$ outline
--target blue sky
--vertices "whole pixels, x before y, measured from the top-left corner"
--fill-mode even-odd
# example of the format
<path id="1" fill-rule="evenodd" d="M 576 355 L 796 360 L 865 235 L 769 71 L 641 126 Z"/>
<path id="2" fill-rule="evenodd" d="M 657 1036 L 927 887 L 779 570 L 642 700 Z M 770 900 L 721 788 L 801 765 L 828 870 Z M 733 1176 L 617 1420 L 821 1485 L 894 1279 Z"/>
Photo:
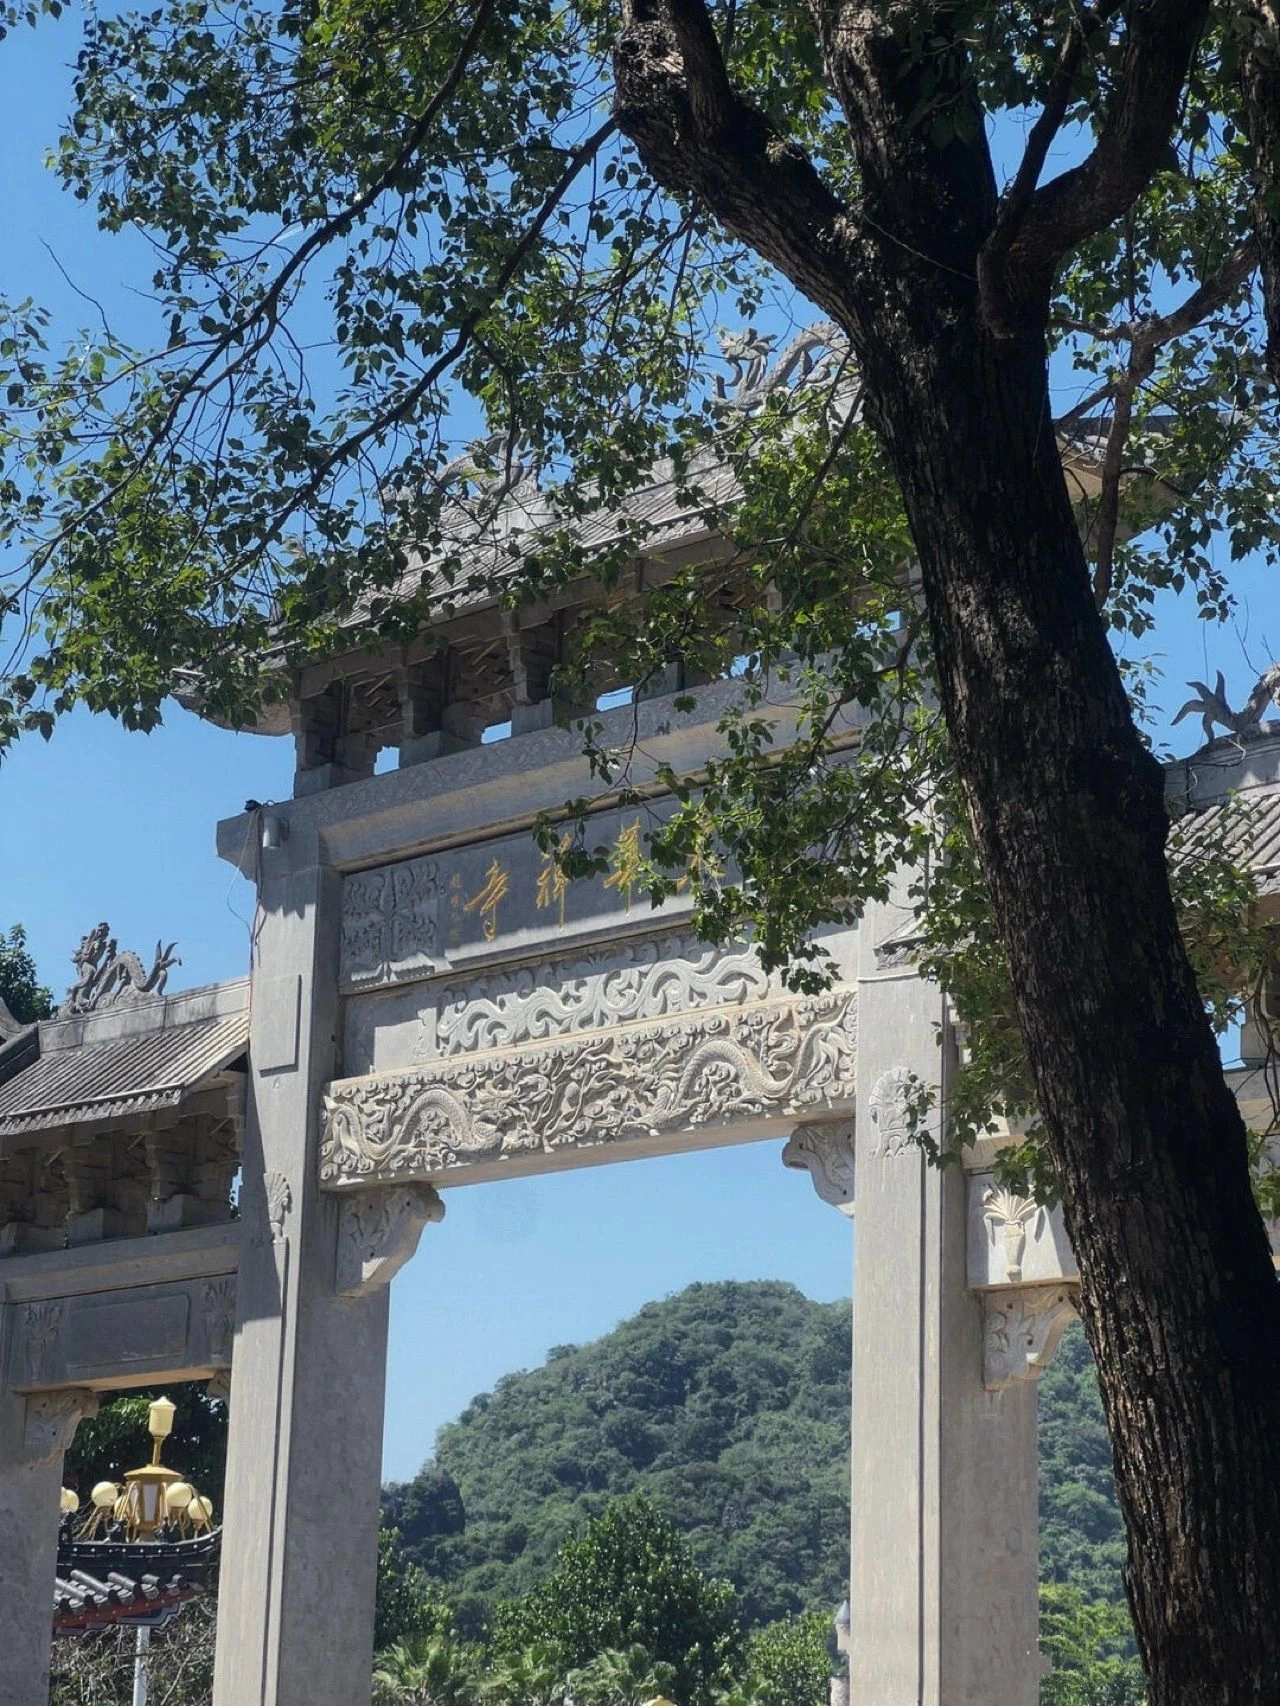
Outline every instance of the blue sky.
<path id="1" fill-rule="evenodd" d="M 647 1301 L 700 1279 L 781 1278 L 824 1300 L 849 1294 L 851 1253 L 850 1224 L 814 1196 L 806 1176 L 782 1171 L 776 1142 L 670 1160 L 610 1166 L 539 1181 L 516 1181 L 451 1192 L 446 1223 L 427 1229 L 418 1258 L 394 1282 L 384 1464 L 387 1476 L 409 1476 L 429 1452 L 436 1427 L 504 1373 L 539 1362 L 550 1346 L 598 1336 Z M 47 745 L 32 739 L 0 764 L 0 927 L 21 919 L 45 979 L 60 993 L 69 976 L 68 957 L 84 931 L 105 917 L 121 942 L 147 953 L 158 936 L 177 938 L 183 962 L 173 988 L 241 974 L 247 968 L 251 892 L 213 853 L 214 824 L 250 798 L 280 799 L 289 793 L 294 759 L 288 742 L 220 732 L 175 709 L 168 724 L 148 736 L 128 734 L 107 720 L 76 713 Z M 66 20 L 0 44 L 0 219 L 6 235 L 0 290 L 11 297 L 34 295 L 67 315 L 69 330 L 90 316 L 54 264 L 109 305 L 114 317 L 141 325 L 146 311 L 124 288 L 142 256 L 141 244 L 98 237 L 84 208 L 63 196 L 40 164 L 67 104 L 75 25 Z M 1152 650 L 1161 653 L 1167 680 L 1156 699 L 1176 710 L 1187 678 L 1224 670 L 1236 704 L 1280 644 L 1280 606 L 1270 573 L 1255 565 L 1240 572 L 1241 610 L 1237 629 L 1208 628 L 1185 606 L 1166 598 Z M 1198 723 L 1190 720 L 1175 731 L 1180 753 L 1198 743 Z"/>

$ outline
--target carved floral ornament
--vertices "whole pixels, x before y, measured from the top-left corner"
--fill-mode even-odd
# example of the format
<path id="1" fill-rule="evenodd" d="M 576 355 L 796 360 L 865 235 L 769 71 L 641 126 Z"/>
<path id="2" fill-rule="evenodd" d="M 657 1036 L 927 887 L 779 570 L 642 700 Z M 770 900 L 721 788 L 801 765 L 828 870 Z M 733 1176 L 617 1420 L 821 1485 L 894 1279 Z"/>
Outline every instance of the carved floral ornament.
<path id="1" fill-rule="evenodd" d="M 870 1153 L 887 1160 L 906 1152 L 911 1147 L 914 1127 L 910 1100 L 919 1083 L 916 1075 L 901 1065 L 882 1073 L 873 1084 L 868 1101 L 868 1110 L 873 1129 Z"/>
<path id="2" fill-rule="evenodd" d="M 445 1059 L 428 1068 L 333 1083 L 325 1097 L 320 1166 L 321 1183 L 332 1189 L 377 1180 L 436 1178 L 477 1163 L 559 1153 L 567 1149 L 638 1141 L 757 1117 L 848 1110 L 855 1092 L 856 994 L 838 989 L 811 997 L 695 1013 L 661 1024 L 620 1026 L 531 1047 Z"/>

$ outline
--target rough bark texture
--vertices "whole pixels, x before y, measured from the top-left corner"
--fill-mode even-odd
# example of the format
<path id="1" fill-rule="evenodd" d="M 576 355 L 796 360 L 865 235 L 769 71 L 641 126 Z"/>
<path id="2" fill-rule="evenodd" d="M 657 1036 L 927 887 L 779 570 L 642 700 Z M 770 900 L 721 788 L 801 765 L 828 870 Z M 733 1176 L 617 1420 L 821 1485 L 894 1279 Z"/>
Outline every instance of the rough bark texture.
<path id="1" fill-rule="evenodd" d="M 861 162 L 863 201 L 855 215 L 827 191 L 811 164 L 733 93 L 700 0 L 637 5 L 616 49 L 617 117 L 660 182 L 694 193 L 847 330 L 859 359 L 869 406 L 900 480 L 922 570 L 945 712 L 1005 950 L 1082 1282 L 1082 1311 L 1099 1370 L 1132 1554 L 1131 1603 L 1157 1706 L 1260 1706 L 1280 1699 L 1280 1297 L 1248 1177 L 1244 1132 L 1183 950 L 1167 880 L 1162 775 L 1139 741 L 1094 601 L 1050 423 L 1044 330 L 1053 265 L 1071 243 L 1124 210 L 1164 148 L 1205 8 L 1157 0 L 1138 10 L 1129 75 L 1117 92 L 1117 117 L 1071 185 L 1030 196 L 1015 230 L 1006 216 L 995 255 L 985 250 L 1003 215 L 980 123 L 961 123 L 943 147 L 909 119 L 920 92 L 886 10 L 848 6 L 822 17 L 827 65 Z M 979 119 L 957 45 L 946 51 L 956 109 Z"/>
<path id="2" fill-rule="evenodd" d="M 1243 8 L 1242 38 L 1242 76 L 1250 139 L 1254 153 L 1254 226 L 1260 250 L 1262 290 L 1267 331 L 1267 365 L 1273 381 L 1280 387 L 1280 7 L 1275 0 L 1253 0 Z"/>

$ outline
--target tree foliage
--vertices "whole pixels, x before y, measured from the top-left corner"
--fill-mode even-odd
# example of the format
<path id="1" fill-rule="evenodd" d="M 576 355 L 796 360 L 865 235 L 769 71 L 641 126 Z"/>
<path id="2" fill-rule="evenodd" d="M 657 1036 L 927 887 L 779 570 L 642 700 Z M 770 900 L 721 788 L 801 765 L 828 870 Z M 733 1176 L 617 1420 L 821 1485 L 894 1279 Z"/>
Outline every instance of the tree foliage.
<path id="1" fill-rule="evenodd" d="M 674 1525 L 640 1493 L 611 1503 L 579 1536 L 563 1543 L 551 1574 L 524 1598 L 499 1609 L 493 1638 L 499 1651 L 545 1650 L 563 1673 L 589 1666 L 606 1651 L 626 1652 L 637 1646 L 652 1660 L 671 1667 L 673 1689 L 682 1706 L 708 1706 L 737 1654 L 739 1639 L 732 1584 L 704 1576 Z"/>
<path id="2" fill-rule="evenodd" d="M 554 1350 L 543 1368 L 506 1377 L 440 1432 L 434 1454 L 418 1478 L 384 1492 L 384 1520 L 399 1529 L 405 1549 L 446 1592 L 469 1633 L 482 1628 L 495 1601 L 526 1592 L 545 1576 L 562 1541 L 614 1499 L 641 1489 L 674 1520 L 701 1569 L 732 1580 L 748 1628 L 794 1612 L 837 1605 L 847 1592 L 850 1329 L 848 1304 L 814 1304 L 788 1284 L 759 1282 L 696 1285 L 642 1310 L 597 1343 Z"/>
<path id="3" fill-rule="evenodd" d="M 595 1344 L 554 1349 L 544 1367 L 508 1376 L 440 1431 L 434 1453 L 414 1480 L 384 1489 L 384 1520 L 400 1526 L 402 1543 L 474 1636 L 491 1625 L 496 1606 L 526 1593 L 552 1571 L 558 1547 L 617 1497 L 641 1491 L 674 1520 L 701 1570 L 734 1585 L 738 1620 L 751 1639 L 769 1627 L 808 1641 L 848 1594 L 850 1327 L 848 1304 L 816 1304 L 786 1284 L 699 1284 L 645 1308 Z M 1039 1383 L 1041 1571 L 1043 1581 L 1072 1585 L 1086 1600 L 1121 1599 L 1125 1549 L 1096 1377 L 1084 1335 L 1074 1327 Z"/>
<path id="4" fill-rule="evenodd" d="M 27 947 L 26 931 L 22 925 L 16 924 L 11 926 L 6 934 L 0 933 L 0 1013 L 5 1007 L 14 1020 L 24 1025 L 52 1015 L 55 1006 L 52 991 L 40 983 L 36 965 Z"/>
<path id="5" fill-rule="evenodd" d="M 1280 345 L 1280 36 L 1273 8 L 1237 0 L 1151 0 L 1142 6 L 703 3 L 443 4 L 427 26 L 390 0 L 341 0 L 333 7 L 170 0 L 145 14 L 90 15 L 59 172 L 111 230 L 131 226 L 153 242 L 157 341 L 136 353 L 100 330 L 51 355 L 40 315 L 15 306 L 0 348 L 8 407 L 3 515 L 16 565 L 3 606 L 12 644 L 0 736 L 41 729 L 78 697 L 145 727 L 192 667 L 205 708 L 244 721 L 305 657 L 421 630 L 469 579 L 506 602 L 544 596 L 588 566 L 609 589 L 652 541 L 628 496 L 660 466 L 692 517 L 729 536 L 733 576 L 686 574 L 578 635 L 580 681 L 646 683 L 663 662 L 710 674 L 741 668 L 742 697 L 722 725 L 725 753 L 697 779 L 664 774 L 677 810 L 652 827 L 640 876 L 655 896 L 691 880 L 696 928 L 716 941 L 746 932 L 801 985 L 819 973 L 810 932 L 885 895 L 892 869 L 926 854 L 932 787 L 954 768 L 987 880 L 1055 1186 L 1061 1187 L 1135 1546 L 1134 1602 L 1158 1700 L 1194 1674 L 1211 1700 L 1245 1667 L 1259 1699 L 1278 1666 L 1274 1617 L 1248 1614 L 1246 1581 L 1280 1598 L 1279 1377 L 1280 1316 L 1262 1226 L 1249 1201 L 1248 1153 L 1170 904 L 1162 779 L 1136 732 L 1108 640 L 1146 634 L 1159 591 L 1183 591 L 1209 616 L 1230 612 L 1230 562 L 1251 551 L 1275 561 Z M 772 300 L 780 279 L 836 322 L 831 360 L 800 393 L 726 410 L 704 360 L 711 323 L 740 324 Z M 799 741 L 776 753 L 766 702 L 779 686 L 799 705 Z M 601 785 L 633 800 L 626 753 L 587 737 Z M 489 433 L 488 482 L 453 458 L 453 422 Z M 1199 1466 L 1223 1455 L 1237 1502 L 1229 1522 Z M 539 472 L 522 527 L 502 501 L 526 461 Z M 582 514 L 606 510 L 616 537 L 591 547 Z M 1082 457 L 1098 474 L 1096 501 L 1063 474 Z M 1140 1242 L 1121 1198 L 1131 1189 L 1154 1230 Z M 569 861 L 599 863 L 580 818 Z M 918 561 L 925 621 L 903 564 Z M 724 469 L 742 488 L 726 518 Z"/>

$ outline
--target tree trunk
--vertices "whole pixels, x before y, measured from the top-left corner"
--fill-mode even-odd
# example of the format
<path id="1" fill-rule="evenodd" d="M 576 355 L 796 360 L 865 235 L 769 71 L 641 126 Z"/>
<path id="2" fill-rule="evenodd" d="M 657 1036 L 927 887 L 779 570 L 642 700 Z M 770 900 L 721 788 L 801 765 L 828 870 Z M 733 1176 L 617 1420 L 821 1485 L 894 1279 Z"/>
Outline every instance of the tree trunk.
<path id="1" fill-rule="evenodd" d="M 1005 275 L 997 313 L 979 290 L 979 264 L 1000 212 L 983 124 L 958 41 L 913 64 L 882 8 L 842 7 L 823 45 L 833 88 L 847 113 L 862 176 L 857 214 L 842 205 L 809 162 L 733 91 L 701 0 L 637 1 L 615 55 L 618 121 L 660 183 L 695 194 L 845 328 L 856 352 L 872 417 L 896 469 L 919 556 L 944 710 L 1018 1004 L 1018 1012 L 1081 1279 L 1081 1313 L 1096 1358 L 1130 1545 L 1130 1599 L 1155 1706 L 1262 1706 L 1280 1699 L 1280 1295 L 1249 1181 L 1245 1137 L 1180 938 L 1167 876 L 1162 776 L 1135 729 L 1092 591 L 1051 425 L 1044 331 L 1054 256 L 1043 231 L 1023 277 Z M 1151 155 L 1176 106 L 1178 67 L 1192 53 L 1197 20 L 1186 6 L 1178 39 L 1138 13 L 1164 92 L 1123 131 Z M 1135 194 L 1146 179 L 1123 157 L 1092 179 L 1101 200 Z M 936 143 L 920 118 L 950 88 L 952 135 Z"/>
<path id="2" fill-rule="evenodd" d="M 1255 1706 L 1280 1698 L 1280 1302 L 1264 1229 L 1250 1193 L 1244 1131 L 1182 945 L 1167 880 L 1162 772 L 1140 743 L 1093 598 L 1052 434 L 1043 350 L 990 341 L 974 313 L 946 339 L 860 341 L 865 376 L 906 500 L 920 559 L 946 717 L 1017 998 L 1020 1020 L 1081 1276 L 1081 1312 L 1097 1363 L 1131 1552 L 1128 1590 L 1155 1706 Z"/>

